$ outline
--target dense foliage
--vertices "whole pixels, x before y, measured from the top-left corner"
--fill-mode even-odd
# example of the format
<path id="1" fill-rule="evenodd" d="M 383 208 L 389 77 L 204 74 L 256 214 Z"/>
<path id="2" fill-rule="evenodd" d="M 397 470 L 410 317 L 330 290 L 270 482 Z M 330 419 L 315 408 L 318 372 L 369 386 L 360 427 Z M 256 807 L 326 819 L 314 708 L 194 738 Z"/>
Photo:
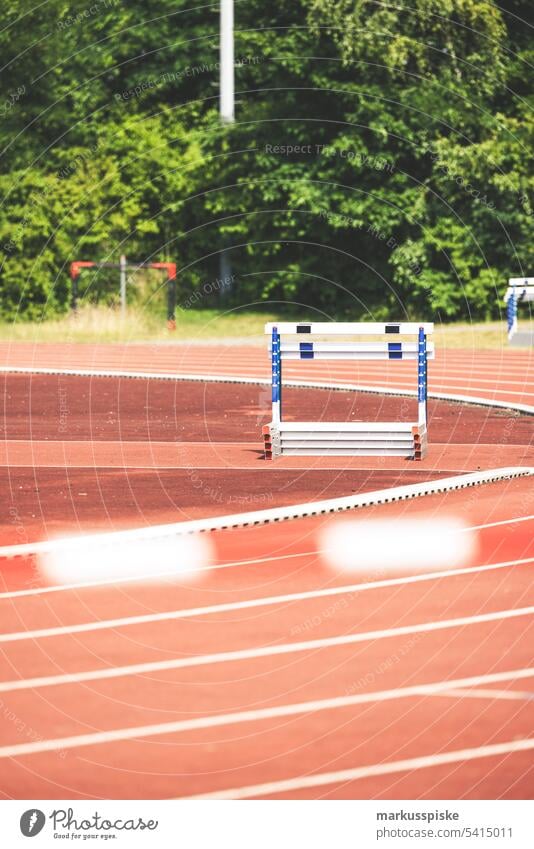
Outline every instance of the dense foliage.
<path id="1" fill-rule="evenodd" d="M 236 123 L 222 127 L 218 118 L 218 4 L 195 6 L 183 0 L 107 0 L 35 3 L 13 0 L 4 14 L 0 43 L 2 60 L 0 210 L 0 304 L 4 318 L 21 314 L 34 318 L 68 309 L 68 265 L 72 259 L 117 259 L 122 252 L 135 259 L 177 260 L 181 304 L 203 302 L 190 296 L 216 287 L 221 249 L 230 257 L 235 281 L 230 297 L 240 304 L 272 301 L 306 305 L 330 315 L 362 317 L 486 318 L 497 314 L 506 277 L 533 273 L 533 128 L 530 86 L 532 59 L 529 0 L 513 0 L 499 4 L 486 0 L 396 0 L 390 4 L 364 0 L 297 0 L 276 4 L 236 0 Z"/>

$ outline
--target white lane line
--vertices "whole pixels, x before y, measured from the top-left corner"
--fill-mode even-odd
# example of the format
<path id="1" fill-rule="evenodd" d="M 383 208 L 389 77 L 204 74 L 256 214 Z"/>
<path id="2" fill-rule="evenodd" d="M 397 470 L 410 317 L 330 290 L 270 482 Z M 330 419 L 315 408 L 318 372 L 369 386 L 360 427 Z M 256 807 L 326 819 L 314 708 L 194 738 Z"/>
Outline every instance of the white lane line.
<path id="1" fill-rule="evenodd" d="M 319 383 L 313 384 L 308 381 L 289 380 L 284 380 L 284 385 L 300 388 L 312 387 L 322 389 L 336 389 L 346 391 L 356 391 L 365 393 L 406 396 L 414 398 L 414 392 L 402 384 L 396 385 L 392 382 L 385 386 L 378 387 L 374 384 L 370 383 L 349 384 L 335 379 L 327 384 Z M 534 406 L 505 400 L 501 401 L 494 398 L 488 398 L 482 395 L 468 395 L 437 391 L 433 384 L 429 389 L 428 398 L 440 400 L 458 401 L 476 405 L 513 409 L 530 414 L 534 414 Z M 490 391 L 494 394 L 524 398 L 534 397 L 534 393 L 516 390 L 516 391 L 494 389 Z M 467 391 L 481 392 L 485 390 L 467 386 Z M 465 384 L 458 384 L 458 388 L 466 389 Z M 446 384 L 437 382 L 441 386 Z M 456 388 L 455 383 L 450 386 Z"/>
<path id="2" fill-rule="evenodd" d="M 258 374 L 264 367 L 263 363 L 247 366 L 228 364 L 214 367 L 212 360 L 204 363 L 185 363 L 178 367 L 192 369 L 191 373 L 179 374 L 163 371 L 149 372 L 132 370 L 121 371 L 119 366 L 109 369 L 25 367 L 2 367 L 0 371 L 11 373 L 52 375 L 62 373 L 72 376 L 101 377 L 118 377 L 142 379 L 194 380 L 203 375 L 203 370 L 208 367 L 211 373 L 205 378 L 220 380 L 224 378 L 228 381 L 259 382 L 266 383 L 271 381 L 267 376 Z M 456 378 L 446 366 L 438 370 L 433 364 L 432 368 L 431 387 L 448 387 L 461 390 L 467 388 L 473 391 L 483 391 L 488 388 L 477 384 L 490 384 L 495 386 L 495 378 L 481 377 L 479 372 L 458 372 L 461 377 Z M 322 367 L 313 367 L 313 378 L 327 380 L 350 379 L 354 372 L 349 368 L 341 365 L 334 370 Z M 387 389 L 402 388 L 413 394 L 413 375 L 405 367 L 401 373 L 391 374 L 387 377 Z M 514 380 L 518 372 L 512 370 L 505 373 L 499 373 L 500 385 L 524 387 L 524 391 L 518 390 L 514 394 L 527 395 L 526 389 L 532 387 L 532 380 Z M 357 375 L 361 385 L 365 385 L 369 380 L 373 386 L 377 379 L 384 379 L 384 370 L 360 368 Z M 303 369 L 287 361 L 285 368 L 286 373 L 293 379 L 302 378 Z M 502 394 L 511 394 L 509 389 L 489 389 Z M 228 375 L 228 369 L 236 371 Z"/>
<path id="3" fill-rule="evenodd" d="M 466 531 L 479 530 L 501 526 L 510 524 L 514 524 L 522 522 L 534 520 L 534 515 L 528 515 L 522 517 L 514 518 L 510 518 L 489 523 L 473 526 L 463 528 L 462 531 Z"/>
<path id="4" fill-rule="evenodd" d="M 20 367 L 0 366 L 0 373 L 67 375 L 87 377 L 104 377 L 132 379 L 155 379 L 179 382 L 186 381 L 209 383 L 228 383 L 258 385 L 271 385 L 271 379 L 263 376 L 246 377 L 224 374 L 182 373 L 178 374 L 159 372 L 153 372 L 83 369 Z M 289 379 L 284 381 L 284 385 L 293 388 L 312 388 L 345 391 L 367 392 L 367 393 L 415 397 L 414 389 L 398 387 L 345 383 L 334 381 L 313 381 Z M 443 400 L 458 401 L 471 404 L 517 410 L 531 415 L 534 414 L 534 406 L 512 401 L 499 401 L 494 398 L 437 392 L 431 389 L 427 397 Z M 494 390 L 499 394 L 509 396 L 509 390 Z M 533 393 L 516 392 L 519 398 Z"/>
<path id="5" fill-rule="evenodd" d="M 6 558 L 44 554 L 61 550 L 79 550 L 80 545 L 86 548 L 94 547 L 95 556 L 98 556 L 98 546 L 120 545 L 125 543 L 185 534 L 252 526 L 349 510 L 458 490 L 478 485 L 534 475 L 534 467 L 506 467 L 446 477 L 420 483 L 404 485 L 360 494 L 238 514 L 233 514 L 197 520 L 104 533 L 0 547 L 0 558 Z"/>
<path id="6" fill-rule="evenodd" d="M 298 642 L 278 644 L 253 648 L 177 658 L 170 660 L 149 662 L 113 667 L 106 667 L 80 672 L 0 682 L 0 692 L 8 692 L 100 680 L 140 675 L 147 673 L 172 670 L 284 655 L 349 645 L 417 633 L 431 632 L 497 621 L 502 621 L 534 614 L 534 606 L 522 608 L 502 610 L 490 613 L 447 620 L 429 622 L 389 629 L 378 630 Z"/>
<path id="7" fill-rule="evenodd" d="M 2 440 L 0 445 L 8 450 L 10 446 L 34 448 L 57 447 L 61 448 L 67 446 L 73 449 L 90 445 L 97 445 L 101 448 L 106 448 L 113 451 L 118 450 L 145 448 L 149 450 L 156 449 L 163 447 L 174 451 L 178 448 L 209 447 L 214 444 L 218 446 L 242 446 L 244 442 L 235 440 L 223 440 L 212 443 L 204 441 L 173 441 L 152 439 L 142 440 L 113 440 L 103 439 L 99 440 L 89 439 L 50 439 L 15 438 Z M 480 443 L 476 445 L 494 445 L 494 443 Z M 473 443 L 464 443 L 469 446 Z"/>
<path id="8" fill-rule="evenodd" d="M 518 376 L 517 364 L 522 363 L 523 367 L 520 371 L 525 373 L 527 379 L 531 369 L 532 357 L 528 353 L 524 356 L 515 356 L 506 351 L 504 356 L 486 357 L 481 356 L 481 351 L 472 351 L 475 357 L 451 357 L 451 348 L 443 347 L 436 341 L 438 356 L 432 362 L 433 369 L 440 371 L 451 369 L 460 375 L 463 364 L 470 374 L 488 374 L 493 372 L 500 376 L 508 374 Z M 246 368 L 243 364 L 243 354 L 246 353 L 248 367 L 264 368 L 268 355 L 268 346 L 248 343 L 240 348 L 241 357 L 236 356 L 236 351 L 225 351 L 216 362 L 217 367 L 234 368 Z M 214 356 L 207 349 L 195 351 L 193 356 L 191 350 L 179 353 L 180 359 L 175 363 L 169 358 L 159 358 L 156 367 L 172 370 L 173 366 L 181 368 L 197 368 L 214 365 Z M 409 371 L 409 361 L 402 360 L 390 366 L 397 366 L 398 370 Z M 124 366 L 124 360 L 107 358 L 105 365 L 113 363 L 118 367 Z M 376 366 L 376 362 L 362 359 L 361 364 L 368 370 Z M 309 366 L 329 367 L 327 361 L 314 360 Z M 83 366 L 85 362 L 81 360 L 74 363 Z"/>
<path id="9" fill-rule="evenodd" d="M 56 739 L 51 739 L 0 747 L 0 758 L 21 756 L 59 749 L 75 748 L 113 742 L 157 736 L 187 731 L 247 723 L 343 708 L 369 703 L 380 702 L 410 697 L 431 695 L 438 691 L 452 687 L 463 687 L 517 680 L 534 677 L 534 668 L 524 668 L 497 673 L 493 673 L 454 680 L 440 681 L 426 684 L 339 697 L 295 703 L 260 709 L 198 717 L 190 719 L 142 726 L 129 727 Z"/>
<path id="10" fill-rule="evenodd" d="M 148 372 L 134 368 L 125 370 L 120 364 L 109 367 L 87 368 L 80 364 L 67 367 L 18 366 L 3 366 L 0 372 L 18 374 L 52 375 L 67 372 L 72 376 L 113 377 L 133 377 L 147 379 L 155 377 L 177 379 L 177 374 L 171 363 L 166 371 L 159 368 L 155 371 Z M 262 358 L 246 366 L 233 363 L 215 363 L 207 358 L 202 362 L 187 362 L 177 363 L 178 376 L 183 379 L 196 378 L 208 369 L 212 378 L 227 377 L 231 379 L 260 380 L 265 382 L 269 380 L 265 367 L 267 360 Z M 488 377 L 488 370 L 463 370 L 459 367 L 433 362 L 431 381 L 434 385 L 448 385 L 460 388 L 475 388 L 476 384 L 496 384 L 496 377 Z M 286 360 L 284 372 L 297 379 L 307 374 L 313 379 L 351 378 L 355 370 L 341 362 L 333 368 L 318 360 L 304 368 L 299 361 Z M 403 386 L 409 389 L 413 384 L 413 365 L 400 363 L 385 376 L 384 369 L 370 367 L 362 362 L 357 369 L 358 380 L 373 381 L 386 378 L 388 386 Z M 509 385 L 530 388 L 534 382 L 532 378 L 527 376 L 522 380 L 517 380 L 517 367 L 504 370 L 498 369 L 497 385 Z"/>
<path id="11" fill-rule="evenodd" d="M 452 688 L 437 692 L 432 691 L 428 694 L 442 697 L 463 698 L 473 698 L 494 700 L 516 700 L 529 701 L 534 700 L 534 692 L 508 690 L 486 689 L 477 687 L 473 689 L 464 689 L 456 687 Z"/>
<path id="12" fill-rule="evenodd" d="M 215 605 L 188 608 L 84 623 L 0 634 L 0 643 L 9 643 L 104 630 L 205 616 L 215 615 L 228 612 L 251 609 L 314 599 L 367 591 L 389 587 L 412 584 L 462 575 L 475 574 L 531 563 L 534 557 L 481 566 L 451 569 L 365 583 L 359 583 L 315 590 L 269 596 Z M 324 550 L 316 554 L 325 554 Z"/>
<path id="13" fill-rule="evenodd" d="M 184 799 L 242 799 L 269 796 L 306 789 L 350 782 L 367 778 L 403 772 L 411 772 L 418 769 L 430 768 L 455 763 L 527 751 L 534 749 L 534 737 L 478 747 L 383 763 L 332 772 L 300 776 L 288 779 L 261 784 L 245 786 L 187 797 L 180 797 Z"/>
<path id="14" fill-rule="evenodd" d="M 118 586 L 124 583 L 147 582 L 147 575 L 133 575 L 125 577 L 105 579 L 75 583 L 67 585 L 58 585 L 11 591 L 0 593 L 0 600 L 45 594 L 72 591 L 80 589 L 91 589 L 108 586 Z M 289 554 L 283 554 L 261 558 L 239 560 L 199 567 L 194 572 L 214 571 L 225 569 L 273 562 L 280 564 L 287 560 L 305 557 L 317 557 L 320 553 L 316 550 Z M 179 583 L 181 579 L 174 570 L 151 573 L 151 578 L 158 579 L 168 577 L 174 578 Z"/>
<path id="15" fill-rule="evenodd" d="M 500 392 L 502 394 L 510 394 L 510 390 L 503 390 L 493 389 L 495 382 L 495 378 L 485 378 L 468 374 L 464 374 L 463 378 L 455 379 L 448 370 L 443 371 L 441 375 L 435 371 L 432 365 L 432 376 L 429 381 L 433 387 L 460 389 L 462 390 Z M 315 378 L 342 380 L 349 379 L 354 372 L 349 368 L 340 368 L 329 372 L 323 369 L 317 369 L 314 374 Z M 393 388 L 401 387 L 408 389 L 413 383 L 413 378 L 406 371 L 405 374 L 386 378 L 388 387 Z M 515 394 L 524 395 L 532 395 L 533 393 L 524 391 L 533 387 L 533 380 L 515 380 L 503 377 L 502 382 L 513 387 L 518 386 L 524 389 L 515 390 Z M 376 382 L 376 379 L 384 379 L 384 374 L 378 371 L 374 372 L 360 369 L 357 375 L 359 383 L 363 384 L 368 381 Z M 286 360 L 285 373 L 297 379 L 303 371 L 295 366 L 289 367 Z M 489 387 L 482 384 L 491 384 Z"/>
<path id="16" fill-rule="evenodd" d="M 3 462 L 0 457 L 0 467 L 18 469 L 46 469 L 61 470 L 70 469 L 100 471 L 116 470 L 161 471 L 185 471 L 191 469 L 189 465 L 156 462 L 150 465 L 135 462 L 118 462 L 114 464 L 83 462 L 69 464 L 54 462 Z M 349 455 L 337 459 L 349 459 L 349 464 L 327 465 L 323 463 L 314 467 L 311 471 L 324 472 L 332 471 L 377 472 L 375 471 L 401 473 L 407 470 L 397 467 L 381 466 L 379 470 L 375 467 L 357 465 L 351 467 Z M 299 455 L 284 455 L 283 460 L 277 457 L 274 465 L 261 469 L 262 475 L 275 475 L 282 471 L 286 473 L 291 471 L 302 473 L 304 466 L 298 463 Z M 206 462 L 196 464 L 196 471 L 243 471 L 250 474 L 253 470 L 250 466 L 233 465 L 229 466 L 217 466 Z M 460 461 L 453 467 L 453 463 L 440 465 L 439 473 L 450 475 L 467 474 L 469 470 L 467 462 L 463 467 Z M 433 450 L 437 453 L 451 446 L 444 443 L 433 443 Z M 523 461 L 527 447 L 523 445 L 517 459 L 518 463 Z M 420 472 L 434 473 L 435 469 L 427 467 Z M 453 443 L 454 449 L 465 447 L 458 443 Z M 469 464 L 473 466 L 475 461 Z"/>
<path id="17" fill-rule="evenodd" d="M 146 582 L 146 576 L 130 576 L 122 579 L 113 578 L 95 581 L 81 582 L 67 586 L 61 585 L 31 588 L 29 589 L 0 592 L 0 601 L 7 599 L 53 593 L 104 586 L 115 586 L 125 583 Z M 273 556 L 262 558 L 236 561 L 205 567 L 197 571 L 208 571 L 226 568 L 231 568 L 270 562 L 279 562 L 295 558 L 321 555 L 323 552 L 315 550 L 306 552 L 284 555 Z M 521 517 L 513 517 L 495 522 L 461 528 L 458 532 L 466 532 L 534 520 L 534 514 Z M 151 574 L 153 578 L 176 577 L 176 571 L 155 572 Z M 522 561 L 509 561 L 510 564 L 524 562 Z M 504 565 L 509 565 L 504 563 L 495 566 Z"/>

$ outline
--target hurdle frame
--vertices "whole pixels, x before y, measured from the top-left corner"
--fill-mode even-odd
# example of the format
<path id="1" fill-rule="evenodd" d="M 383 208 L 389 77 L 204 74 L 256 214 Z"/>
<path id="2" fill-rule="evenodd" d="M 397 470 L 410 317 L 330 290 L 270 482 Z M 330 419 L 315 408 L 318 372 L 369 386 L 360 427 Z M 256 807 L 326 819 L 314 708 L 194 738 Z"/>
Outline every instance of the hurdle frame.
<path id="1" fill-rule="evenodd" d="M 265 459 L 271 460 L 283 454 L 318 455 L 328 454 L 339 455 L 387 456 L 391 454 L 417 460 L 423 459 L 427 450 L 427 436 L 428 358 L 434 358 L 434 346 L 427 343 L 427 335 L 433 333 L 433 323 L 390 322 L 386 323 L 289 323 L 266 323 L 264 332 L 270 336 L 271 362 L 271 392 L 272 414 L 271 422 L 262 429 Z M 283 359 L 317 359 L 396 360 L 415 360 L 417 364 L 417 422 L 287 422 L 283 420 L 282 398 Z M 331 336 L 382 335 L 417 336 L 417 343 L 400 341 L 335 343 L 310 340 L 312 336 Z M 300 341 L 284 343 L 281 337 L 286 335 L 300 337 Z M 308 341 L 301 341 L 304 333 Z"/>
<path id="2" fill-rule="evenodd" d="M 534 345 L 534 332 L 524 331 L 519 331 L 517 313 L 519 304 L 526 303 L 534 301 L 534 277 L 523 277 L 519 278 L 509 278 L 508 285 L 504 298 L 504 303 L 506 304 L 507 320 L 507 333 L 509 343 L 513 345 Z"/>

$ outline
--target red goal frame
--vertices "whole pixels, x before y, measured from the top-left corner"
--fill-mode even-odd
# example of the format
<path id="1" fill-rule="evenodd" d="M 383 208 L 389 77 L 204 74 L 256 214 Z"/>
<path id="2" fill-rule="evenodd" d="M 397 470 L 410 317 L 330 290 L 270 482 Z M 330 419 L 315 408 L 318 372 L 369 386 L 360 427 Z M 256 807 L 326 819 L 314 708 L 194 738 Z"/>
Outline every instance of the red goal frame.
<path id="1" fill-rule="evenodd" d="M 121 273 L 121 306 L 125 311 L 125 289 L 122 280 L 122 276 L 126 270 L 139 270 L 145 268 L 151 268 L 165 271 L 167 275 L 167 326 L 169 330 L 176 330 L 176 320 L 175 316 L 176 306 L 176 287 L 177 265 L 172 262 L 152 262 L 130 263 L 125 261 L 117 263 L 113 262 L 82 261 L 78 260 L 70 263 L 70 275 L 72 283 L 71 308 L 76 311 L 78 303 L 78 280 L 82 271 L 91 268 L 111 268 L 118 269 Z"/>

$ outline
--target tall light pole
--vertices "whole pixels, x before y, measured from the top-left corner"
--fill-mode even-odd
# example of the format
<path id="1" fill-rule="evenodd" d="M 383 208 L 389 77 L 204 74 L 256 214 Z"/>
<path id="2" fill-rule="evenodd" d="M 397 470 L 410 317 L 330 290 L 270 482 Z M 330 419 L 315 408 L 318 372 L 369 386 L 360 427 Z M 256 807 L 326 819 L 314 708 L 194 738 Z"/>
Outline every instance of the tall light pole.
<path id="1" fill-rule="evenodd" d="M 227 124 L 233 123 L 235 119 L 235 87 L 234 76 L 235 72 L 234 51 L 234 0 L 220 0 L 220 114 L 221 122 Z M 221 294 L 225 294 L 230 290 L 232 278 L 231 271 L 230 252 L 223 247 L 220 253 L 220 262 Z"/>
<path id="2" fill-rule="evenodd" d="M 233 123 L 235 118 L 234 51 L 234 9 L 233 0 L 220 0 L 220 116 L 223 123 Z"/>

